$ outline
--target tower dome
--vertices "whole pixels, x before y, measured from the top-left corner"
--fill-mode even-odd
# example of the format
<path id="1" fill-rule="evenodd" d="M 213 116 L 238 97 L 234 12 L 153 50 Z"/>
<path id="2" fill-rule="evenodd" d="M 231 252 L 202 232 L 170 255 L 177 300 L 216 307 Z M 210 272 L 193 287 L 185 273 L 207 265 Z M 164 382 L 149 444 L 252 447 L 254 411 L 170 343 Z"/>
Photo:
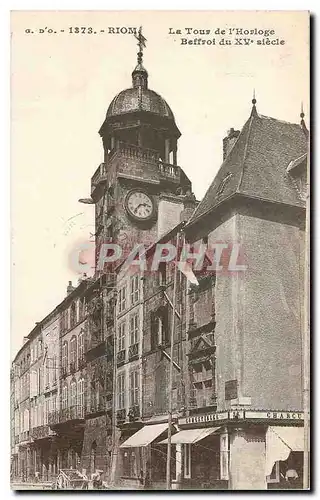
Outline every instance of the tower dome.
<path id="1" fill-rule="evenodd" d="M 145 39 L 140 29 L 137 37 L 139 48 L 136 66 L 132 73 L 132 87 L 121 91 L 113 98 L 108 108 L 104 122 L 99 131 L 103 141 L 106 159 L 110 151 L 117 149 L 119 145 L 123 143 L 156 151 L 159 157 L 168 161 L 171 151 L 176 157 L 177 141 L 181 134 L 176 124 L 173 112 L 163 97 L 154 91 L 148 88 L 148 73 L 142 62 Z"/>

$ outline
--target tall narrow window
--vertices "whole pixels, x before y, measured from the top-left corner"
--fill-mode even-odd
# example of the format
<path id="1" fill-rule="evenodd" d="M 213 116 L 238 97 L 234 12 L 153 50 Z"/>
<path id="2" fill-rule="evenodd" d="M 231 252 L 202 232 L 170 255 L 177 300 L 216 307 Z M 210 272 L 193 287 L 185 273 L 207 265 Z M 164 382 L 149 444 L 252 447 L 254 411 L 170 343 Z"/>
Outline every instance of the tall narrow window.
<path id="1" fill-rule="evenodd" d="M 73 327 L 76 324 L 77 320 L 77 311 L 76 302 L 73 302 L 70 309 L 70 313 L 71 325 L 69 326 Z"/>
<path id="2" fill-rule="evenodd" d="M 78 405 L 81 416 L 83 416 L 84 410 L 84 380 L 82 377 L 78 382 L 78 392 L 77 390 L 78 398 Z"/>
<path id="3" fill-rule="evenodd" d="M 62 409 L 66 409 L 68 406 L 68 389 L 67 385 L 65 385 L 62 390 Z"/>
<path id="4" fill-rule="evenodd" d="M 71 370 L 76 370 L 77 351 L 77 340 L 75 336 L 71 338 L 70 345 L 70 366 Z"/>
<path id="5" fill-rule="evenodd" d="M 122 373 L 118 375 L 117 383 L 118 391 L 118 409 L 123 409 L 125 406 L 125 375 L 126 374 Z"/>
<path id="6" fill-rule="evenodd" d="M 130 321 L 130 345 L 132 345 L 138 343 L 139 339 L 139 331 L 138 314 L 135 314 L 131 316 Z"/>
<path id="7" fill-rule="evenodd" d="M 47 359 L 46 361 L 45 368 L 45 385 L 47 389 L 49 386 L 49 382 L 50 370 L 48 364 L 49 366 L 50 360 Z"/>
<path id="8" fill-rule="evenodd" d="M 130 378 L 129 376 L 130 384 L 130 406 L 138 405 L 139 401 L 139 372 L 140 371 L 136 370 L 130 373 Z"/>
<path id="9" fill-rule="evenodd" d="M 65 373 L 67 372 L 68 358 L 68 346 L 67 342 L 64 342 L 62 348 L 62 369 Z"/>
<path id="10" fill-rule="evenodd" d="M 136 275 L 132 277 L 131 278 L 130 289 L 131 303 L 132 305 L 137 303 L 139 300 L 139 277 L 140 276 Z"/>
<path id="11" fill-rule="evenodd" d="M 81 331 L 78 338 L 78 352 L 79 360 L 81 360 L 82 361 L 84 357 L 84 333 L 85 332 Z"/>
<path id="12" fill-rule="evenodd" d="M 75 407 L 77 403 L 77 385 L 75 381 L 72 381 L 71 385 L 70 386 L 70 405 L 71 407 Z"/>
<path id="13" fill-rule="evenodd" d="M 52 384 L 55 385 L 57 380 L 57 367 L 56 356 L 55 353 L 52 357 L 52 374 L 51 376 Z"/>
<path id="14" fill-rule="evenodd" d="M 124 350 L 125 348 L 125 326 L 126 326 L 125 322 L 124 322 L 119 325 L 118 334 L 118 352 Z"/>
<path id="15" fill-rule="evenodd" d="M 125 310 L 126 306 L 126 288 L 124 285 L 119 291 L 118 299 L 119 301 L 119 312 L 123 312 Z"/>

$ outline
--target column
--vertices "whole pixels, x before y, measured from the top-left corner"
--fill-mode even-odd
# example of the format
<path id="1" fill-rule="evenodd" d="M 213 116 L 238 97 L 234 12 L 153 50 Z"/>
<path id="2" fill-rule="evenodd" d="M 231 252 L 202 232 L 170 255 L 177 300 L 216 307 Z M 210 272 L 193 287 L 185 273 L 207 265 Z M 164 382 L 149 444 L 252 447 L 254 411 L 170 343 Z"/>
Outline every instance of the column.
<path id="1" fill-rule="evenodd" d="M 170 139 L 165 139 L 165 162 L 168 163 L 169 163 L 170 144 Z"/>
<path id="2" fill-rule="evenodd" d="M 26 479 L 29 480 L 31 475 L 31 452 L 30 447 L 27 447 L 27 451 L 26 470 Z"/>
<path id="3" fill-rule="evenodd" d="M 173 165 L 177 165 L 177 145 L 176 141 L 174 146 L 173 153 Z"/>
<path id="4" fill-rule="evenodd" d="M 172 489 L 181 489 L 182 483 L 182 444 L 176 444 L 176 478 L 173 480 L 172 485 Z"/>
<path id="5" fill-rule="evenodd" d="M 265 433 L 262 428 L 255 427 L 251 429 L 237 428 L 230 430 L 230 456 L 229 479 L 229 489 L 236 490 L 266 490 L 267 486 L 265 472 L 265 463 L 266 459 L 265 452 Z"/>

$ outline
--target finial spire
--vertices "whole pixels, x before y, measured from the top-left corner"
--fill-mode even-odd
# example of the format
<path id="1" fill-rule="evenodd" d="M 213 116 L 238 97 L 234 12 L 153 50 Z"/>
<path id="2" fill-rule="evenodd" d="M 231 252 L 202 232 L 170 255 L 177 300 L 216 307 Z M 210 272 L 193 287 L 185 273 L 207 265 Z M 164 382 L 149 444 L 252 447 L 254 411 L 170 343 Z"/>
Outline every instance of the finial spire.
<path id="1" fill-rule="evenodd" d="M 303 121 L 305 116 L 304 112 L 303 103 L 302 101 L 301 104 L 301 110 L 300 115 L 301 121 Z"/>
<path id="2" fill-rule="evenodd" d="M 255 89 L 253 89 L 253 93 L 252 104 L 253 106 L 252 107 L 251 116 L 256 116 L 257 114 L 256 105 L 256 101 L 257 103 L 256 98 Z"/>
<path id="3" fill-rule="evenodd" d="M 134 88 L 146 89 L 148 85 L 148 74 L 146 70 L 142 65 L 143 57 L 143 50 L 146 46 L 147 39 L 143 36 L 142 31 L 142 27 L 140 27 L 137 33 L 133 34 L 138 41 L 139 50 L 137 54 L 137 65 L 132 74 L 132 82 Z"/>
<path id="4" fill-rule="evenodd" d="M 138 35 L 136 34 L 134 34 L 135 37 L 138 41 L 139 52 L 137 54 L 137 59 L 138 65 L 141 64 L 142 64 L 143 58 L 143 50 L 146 46 L 146 43 L 145 43 L 147 40 L 142 33 L 142 27 L 141 25 L 138 31 Z"/>

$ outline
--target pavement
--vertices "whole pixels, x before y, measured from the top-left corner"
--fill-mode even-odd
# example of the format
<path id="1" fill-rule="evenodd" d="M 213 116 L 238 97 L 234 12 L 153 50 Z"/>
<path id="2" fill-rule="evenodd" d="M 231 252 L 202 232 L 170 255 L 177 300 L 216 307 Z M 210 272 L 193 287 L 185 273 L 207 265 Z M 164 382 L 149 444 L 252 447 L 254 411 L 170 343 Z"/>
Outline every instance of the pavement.
<path id="1" fill-rule="evenodd" d="M 37 483 L 25 482 L 11 482 L 11 489 L 20 491 L 21 490 L 40 490 L 51 489 L 51 486 L 52 482 L 48 482 L 40 483 L 42 482 Z"/>

